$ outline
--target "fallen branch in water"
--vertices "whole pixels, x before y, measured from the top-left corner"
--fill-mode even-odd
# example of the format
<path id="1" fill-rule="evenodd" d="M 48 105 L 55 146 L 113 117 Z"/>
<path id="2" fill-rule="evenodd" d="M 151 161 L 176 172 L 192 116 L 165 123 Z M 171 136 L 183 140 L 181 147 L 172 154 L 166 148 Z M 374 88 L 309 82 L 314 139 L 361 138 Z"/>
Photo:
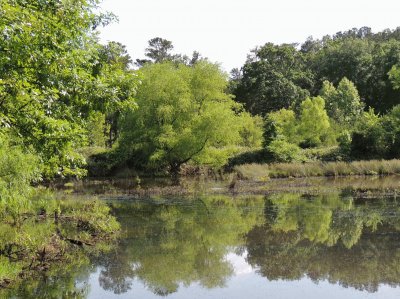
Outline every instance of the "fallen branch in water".
<path id="1" fill-rule="evenodd" d="M 62 240 L 70 242 L 72 244 L 82 247 L 84 245 L 90 246 L 94 246 L 94 244 L 79 240 L 69 238 L 65 237 L 61 234 L 61 232 L 59 228 L 56 229 L 57 234 L 60 238 Z"/>

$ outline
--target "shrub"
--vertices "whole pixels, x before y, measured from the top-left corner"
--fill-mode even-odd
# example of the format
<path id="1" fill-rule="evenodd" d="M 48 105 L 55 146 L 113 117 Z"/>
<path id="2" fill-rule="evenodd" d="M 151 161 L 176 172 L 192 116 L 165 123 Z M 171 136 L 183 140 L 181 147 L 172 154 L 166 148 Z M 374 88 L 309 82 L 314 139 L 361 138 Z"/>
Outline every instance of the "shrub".
<path id="1" fill-rule="evenodd" d="M 329 118 L 326 112 L 324 99 L 320 97 L 316 97 L 312 99 L 309 98 L 301 103 L 301 110 L 299 123 L 298 132 L 301 137 L 301 144 L 305 147 L 314 147 L 324 143 L 322 142 L 328 139 L 330 125 Z"/>
<path id="2" fill-rule="evenodd" d="M 272 155 L 276 161 L 281 162 L 301 161 L 305 159 L 306 158 L 302 155 L 300 147 L 294 144 L 288 143 L 287 141 L 283 140 L 275 140 L 270 143 L 270 144 L 267 148 L 267 149 Z"/>

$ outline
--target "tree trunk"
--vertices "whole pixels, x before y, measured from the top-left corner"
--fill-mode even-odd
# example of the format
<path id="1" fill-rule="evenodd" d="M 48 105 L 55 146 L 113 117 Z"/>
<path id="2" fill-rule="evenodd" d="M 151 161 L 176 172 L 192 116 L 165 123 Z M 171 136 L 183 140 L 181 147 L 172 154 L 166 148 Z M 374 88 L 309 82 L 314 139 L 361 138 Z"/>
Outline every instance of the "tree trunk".
<path id="1" fill-rule="evenodd" d="M 182 164 L 178 162 L 172 162 L 170 165 L 170 172 L 172 179 L 173 186 L 174 185 L 179 185 L 180 181 L 179 179 L 180 169 Z"/>

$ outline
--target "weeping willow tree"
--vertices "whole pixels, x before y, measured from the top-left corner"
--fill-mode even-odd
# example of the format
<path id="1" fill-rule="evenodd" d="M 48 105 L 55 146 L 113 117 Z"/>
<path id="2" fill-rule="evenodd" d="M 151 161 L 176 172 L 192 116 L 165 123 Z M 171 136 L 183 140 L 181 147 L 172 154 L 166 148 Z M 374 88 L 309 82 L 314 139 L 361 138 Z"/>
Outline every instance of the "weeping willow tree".
<path id="1" fill-rule="evenodd" d="M 178 173 L 181 165 L 188 162 L 218 166 L 224 165 L 227 159 L 242 148 L 259 146 L 261 142 L 261 129 L 257 123 L 258 119 L 253 118 L 225 92 L 227 85 L 227 78 L 217 65 L 205 61 L 201 61 L 192 66 L 182 64 L 164 63 L 145 65 L 140 71 L 142 83 L 138 89 L 137 98 L 138 109 L 126 114 L 123 121 L 119 144 L 124 156 L 135 160 L 137 164 L 143 165 L 147 168 L 168 168 L 171 173 Z"/>

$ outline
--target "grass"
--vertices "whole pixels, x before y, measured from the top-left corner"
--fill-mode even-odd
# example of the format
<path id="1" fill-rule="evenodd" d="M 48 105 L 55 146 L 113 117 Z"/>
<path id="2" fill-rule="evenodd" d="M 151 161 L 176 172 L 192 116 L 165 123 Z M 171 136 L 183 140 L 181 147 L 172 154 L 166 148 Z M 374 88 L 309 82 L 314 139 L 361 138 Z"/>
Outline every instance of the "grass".
<path id="1" fill-rule="evenodd" d="M 339 162 L 319 162 L 297 163 L 284 163 L 262 164 L 246 164 L 235 167 L 235 170 L 241 179 L 246 179 L 258 181 L 264 181 L 270 178 L 289 178 L 312 177 L 324 176 L 329 177 L 334 177 L 358 175 L 389 175 L 400 174 L 400 160 L 371 160 L 369 161 Z"/>

